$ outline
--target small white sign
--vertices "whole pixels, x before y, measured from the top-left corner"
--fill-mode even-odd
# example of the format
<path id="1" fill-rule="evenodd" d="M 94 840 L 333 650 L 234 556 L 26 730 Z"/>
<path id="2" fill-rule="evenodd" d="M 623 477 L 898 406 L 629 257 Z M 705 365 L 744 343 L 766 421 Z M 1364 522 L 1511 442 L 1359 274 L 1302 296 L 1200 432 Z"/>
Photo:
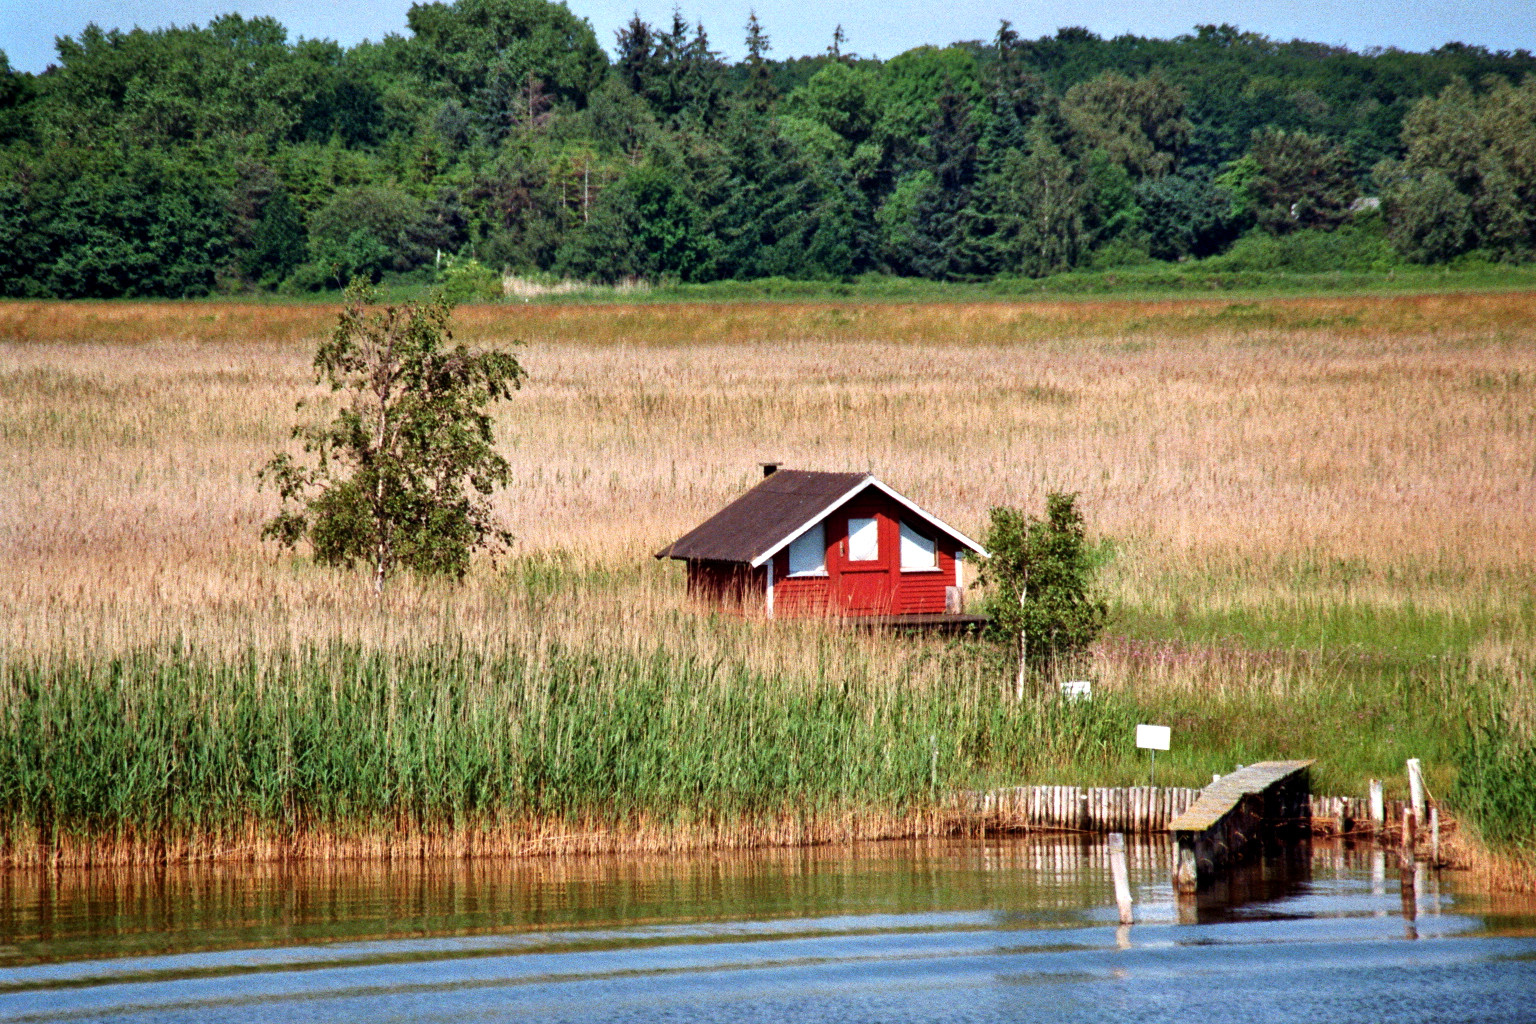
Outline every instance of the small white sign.
<path id="1" fill-rule="evenodd" d="M 1171 729 L 1166 726 L 1143 724 L 1137 724 L 1136 729 L 1136 744 L 1138 748 L 1142 748 L 1166 751 L 1170 749 Z"/>
<path id="2" fill-rule="evenodd" d="M 1061 696 L 1066 700 L 1071 702 L 1091 700 L 1092 692 L 1092 685 L 1090 681 L 1064 681 L 1059 684 Z"/>

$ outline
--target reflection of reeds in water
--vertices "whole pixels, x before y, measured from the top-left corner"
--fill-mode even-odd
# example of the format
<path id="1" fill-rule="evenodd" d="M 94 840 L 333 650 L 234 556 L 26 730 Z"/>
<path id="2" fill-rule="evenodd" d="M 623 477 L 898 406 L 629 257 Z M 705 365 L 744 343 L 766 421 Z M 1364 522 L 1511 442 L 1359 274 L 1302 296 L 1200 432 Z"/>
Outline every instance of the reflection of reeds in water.
<path id="1" fill-rule="evenodd" d="M 111 867 L 82 870 L 14 870 L 0 875 L 0 965 L 11 966 L 40 959 L 146 955 L 190 950 L 452 936 L 529 937 L 544 947 L 625 941 L 622 928 L 670 923 L 746 923 L 754 934 L 773 933 L 772 921 L 795 920 L 801 931 L 815 932 L 817 917 L 836 916 L 842 929 L 856 916 L 980 910 L 1005 920 L 1021 913 L 1035 926 L 1079 923 L 1084 914 L 1113 908 L 1109 854 L 1102 837 L 1046 835 L 899 841 L 657 855 L 447 858 Z M 1385 908 L 1401 877 L 1395 847 L 1319 839 L 1251 862 L 1223 890 L 1202 893 L 1198 909 L 1217 921 L 1296 894 L 1309 882 L 1364 881 Z M 1125 846 L 1139 921 L 1173 919 L 1169 839 L 1133 836 Z M 1426 871 L 1420 893 L 1423 914 L 1439 913 L 1439 895 L 1472 896 L 1471 911 L 1530 915 L 1530 898 L 1490 895 L 1475 875 Z M 664 942 L 663 934 L 648 928 L 633 941 Z M 699 931 L 684 931 L 679 941 L 696 941 Z"/>
<path id="2" fill-rule="evenodd" d="M 910 913 L 972 909 L 994 911 L 1054 910 L 1068 913 L 1098 906 L 1108 899 L 1109 866 L 1102 842 L 1079 837 L 1033 836 L 980 839 L 923 839 L 739 851 L 518 858 L 416 857 L 380 860 L 94 868 L 87 870 L 14 870 L 0 875 L 0 964 L 14 965 L 37 956 L 87 956 L 108 946 L 114 955 L 139 955 L 180 950 L 437 935 L 493 935 L 673 921 L 765 921 L 838 915 Z M 1165 886 L 1171 847 L 1163 836 L 1128 843 L 1131 874 L 1137 886 Z"/>

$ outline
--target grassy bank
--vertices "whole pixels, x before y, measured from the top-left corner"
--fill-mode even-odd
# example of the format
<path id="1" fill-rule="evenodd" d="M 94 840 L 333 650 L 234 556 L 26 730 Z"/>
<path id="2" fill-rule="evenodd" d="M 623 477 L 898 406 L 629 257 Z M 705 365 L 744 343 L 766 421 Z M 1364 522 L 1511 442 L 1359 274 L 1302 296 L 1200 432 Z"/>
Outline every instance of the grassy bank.
<path id="1" fill-rule="evenodd" d="M 1523 820 L 1501 793 L 1520 793 L 1524 718 L 1476 747 L 1469 729 L 1529 700 L 1536 585 L 1536 306 L 1525 293 L 1229 299 L 483 306 L 460 311 L 461 337 L 523 340 L 530 386 L 499 410 L 499 446 L 514 474 L 495 506 L 519 538 L 510 561 L 477 563 L 461 587 L 401 581 L 378 603 L 365 578 L 280 555 L 258 541 L 276 498 L 257 489 L 254 470 L 287 441 L 295 401 L 329 402 L 310 382 L 312 347 L 334 315 L 323 305 L 0 303 L 0 647 L 8 736 L 21 737 L 20 708 L 51 722 L 49 762 L 6 790 L 13 850 L 32 849 L 38 828 L 128 845 L 172 831 L 184 850 L 323 849 L 346 820 L 356 850 L 386 851 L 398 815 L 418 835 L 481 834 L 510 851 L 620 827 L 659 845 L 695 830 L 770 840 L 929 826 L 927 735 L 938 738 L 940 787 L 1038 782 L 1126 784 L 1144 780 L 1145 762 L 1121 730 L 1141 720 L 1173 725 L 1176 748 L 1159 761 L 1159 781 L 1190 785 L 1262 757 L 1319 757 L 1319 789 L 1358 794 L 1373 775 L 1400 792 L 1404 757 L 1425 759 L 1433 791 L 1492 822 Z M 761 458 L 810 469 L 868 469 L 973 536 L 996 503 L 1039 509 L 1048 490 L 1078 491 L 1117 617 L 1088 665 L 1110 746 L 1076 749 L 1070 721 L 1030 741 L 985 654 L 936 641 L 859 635 L 826 624 L 738 621 L 689 604 L 677 569 L 649 557 L 750 485 Z M 359 673 L 416 680 L 419 707 L 457 707 L 474 741 L 440 749 L 505 788 L 534 762 L 522 716 L 546 663 L 615 695 L 638 686 L 653 706 L 698 690 L 732 709 L 692 726 L 673 717 L 697 783 L 686 803 L 660 781 L 628 786 L 630 804 L 596 781 L 491 801 L 470 785 L 429 813 L 396 767 L 352 784 L 339 762 L 284 791 L 296 818 L 256 815 L 240 759 L 282 746 L 298 719 L 262 717 L 268 692 L 295 716 Z M 752 787 L 713 772 L 711 736 L 762 736 L 780 718 L 827 740 L 825 766 Z M 178 736 L 214 736 L 239 706 L 256 745 L 208 747 L 210 790 L 190 786 Z M 375 738 L 423 749 L 462 730 L 425 712 Z M 92 708 L 132 743 L 72 748 L 76 718 Z M 164 694 L 166 739 L 137 739 L 144 693 Z M 741 743 L 730 764 L 782 762 L 796 746 Z M 568 734 L 641 728 L 572 707 Z M 69 802 L 53 805 L 45 782 L 74 772 Z M 364 729 L 338 705 L 327 737 Z M 109 800 L 102 762 L 133 782 Z M 826 692 L 793 711 L 756 701 Z M 648 772 L 668 768 L 654 732 Z M 801 806 L 817 807 L 814 831 L 795 823 Z M 346 692 L 363 709 L 377 681 Z M 172 829 L 165 801 L 187 792 Z M 857 804 L 837 779 L 859 778 Z M 115 662 L 136 682 L 110 684 Z"/>
<path id="2" fill-rule="evenodd" d="M 949 660 L 925 686 L 873 676 L 844 661 L 835 680 L 766 672 L 669 652 L 573 651 L 552 647 L 495 651 L 445 646 L 392 656 L 339 646 L 279 658 L 253 651 L 234 659 L 209 659 L 183 650 L 148 651 L 109 660 L 60 660 L 7 667 L 0 739 L 0 828 L 9 860 L 128 861 L 161 857 L 345 855 L 380 839 L 397 852 L 419 844 L 444 852 L 507 853 L 588 836 L 626 845 L 735 845 L 897 833 L 936 825 L 942 794 L 980 773 L 1055 772 L 1106 763 L 1130 716 L 1124 704 L 1011 706 L 965 659 Z"/>
<path id="3" fill-rule="evenodd" d="M 811 340 L 826 343 L 986 346 L 1097 341 L 1145 344 L 1158 340 L 1260 341 L 1298 335 L 1381 341 L 1389 337 L 1461 338 L 1490 332 L 1507 340 L 1511 331 L 1528 331 L 1536 321 L 1531 300 L 1536 272 L 1506 290 L 1454 289 L 1454 283 L 1429 279 L 1385 293 L 1329 294 L 1327 289 L 1250 295 L 1099 295 L 1091 289 L 1059 294 L 982 292 L 958 286 L 876 295 L 845 295 L 816 288 L 763 291 L 757 286 L 654 293 L 644 302 L 566 296 L 558 303 L 463 305 L 456 310 L 456 335 L 464 340 L 497 342 L 511 339 L 563 345 L 643 345 L 660 349 Z M 0 341 L 15 343 L 131 344 L 180 343 L 286 347 L 312 344 L 332 329 L 340 302 L 330 301 L 0 301 Z"/>
<path id="4" fill-rule="evenodd" d="M 211 654 L 166 645 L 113 656 L 42 656 L 10 660 L 0 677 L 0 842 L 10 863 L 128 863 L 160 859 L 330 857 L 747 846 L 932 833 L 951 827 L 944 804 L 955 790 L 1027 783 L 1144 785 L 1148 762 L 1132 741 L 1137 721 L 1170 724 L 1177 742 L 1157 767 L 1160 784 L 1197 786 L 1237 764 L 1279 757 L 1317 757 L 1316 786 L 1321 792 L 1362 794 L 1373 776 L 1402 796 L 1401 764 L 1408 755 L 1425 760 L 1431 792 L 1467 813 L 1498 846 L 1527 844 L 1536 819 L 1529 795 L 1536 783 L 1530 738 L 1487 710 L 1531 707 L 1530 673 L 1477 670 L 1461 659 L 1431 665 L 1148 644 L 1113 636 L 1096 652 L 1094 701 L 1012 700 L 1007 661 L 987 645 L 914 638 L 875 640 L 825 624 L 801 624 L 789 643 L 815 647 L 818 658 L 775 666 L 749 663 L 768 625 L 715 620 L 716 647 L 708 656 L 646 641 L 573 650 L 561 644 L 484 646 L 446 642 L 390 652 L 350 645 Z M 549 579 L 522 573 L 512 586 L 549 586 Z"/>
<path id="5" fill-rule="evenodd" d="M 869 273 L 850 279 L 807 280 L 776 277 L 691 284 L 671 281 L 610 286 L 541 275 L 508 278 L 500 290 L 493 284 L 463 301 L 499 307 L 534 305 L 577 305 L 640 306 L 706 303 L 816 303 L 865 304 L 956 303 L 1098 299 L 1125 300 L 1197 299 L 1215 295 L 1226 301 L 1323 296 L 1349 297 L 1492 292 L 1536 289 L 1536 264 L 1499 263 L 1471 260 L 1452 265 L 1427 266 L 1401 262 L 1342 258 L 1324 252 L 1299 262 L 1261 253 L 1181 263 L 1146 261 L 1094 269 L 1086 268 L 1040 278 L 1006 276 L 976 281 L 943 281 Z M 186 300 L 164 300 L 166 304 L 192 308 L 227 305 L 305 308 L 340 304 L 342 288 L 296 293 L 276 293 L 251 289 Z M 431 272 L 386 277 L 377 287 L 389 302 L 422 299 L 442 284 Z M 119 300 L 110 305 L 142 305 L 144 300 Z M 1269 240 L 1268 248 L 1284 248 L 1287 240 Z"/>
<path id="6" fill-rule="evenodd" d="M 741 301 L 961 302 L 1088 297 L 1126 299 L 1192 297 L 1217 293 L 1231 299 L 1249 300 L 1283 296 L 1362 295 L 1527 290 L 1536 287 L 1536 266 L 1517 264 L 1474 264 L 1463 267 L 1399 265 L 1390 269 L 1333 269 L 1306 271 L 1255 268 L 1233 260 L 1183 264 L 1151 262 L 1098 270 L 1084 269 L 1041 278 L 1007 277 L 975 282 L 945 282 L 871 274 L 848 281 L 806 281 L 778 278 L 693 284 L 669 283 L 642 290 L 568 287 L 529 299 L 533 302 L 614 304 Z M 428 286 L 400 287 L 400 295 L 421 294 Z"/>

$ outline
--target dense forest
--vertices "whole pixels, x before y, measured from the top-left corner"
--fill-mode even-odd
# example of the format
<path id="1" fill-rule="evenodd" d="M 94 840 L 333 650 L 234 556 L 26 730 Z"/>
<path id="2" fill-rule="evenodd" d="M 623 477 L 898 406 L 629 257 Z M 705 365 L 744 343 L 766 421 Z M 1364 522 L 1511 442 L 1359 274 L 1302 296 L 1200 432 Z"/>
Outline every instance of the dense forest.
<path id="1" fill-rule="evenodd" d="M 58 42 L 58 63 L 39 75 L 14 72 L 0 53 L 0 295 L 41 297 L 186 296 L 267 289 L 294 294 L 338 287 L 355 275 L 401 282 L 445 279 L 489 296 L 506 270 L 599 282 L 767 278 L 846 279 L 871 272 L 957 281 L 1228 255 L 1367 268 L 1458 260 L 1528 261 L 1536 251 L 1536 56 L 1451 44 L 1427 53 L 1345 49 L 1203 25 L 1179 39 L 1103 38 L 1076 27 L 1030 41 L 1003 23 L 992 40 L 914 49 L 884 61 L 858 57 L 838 32 L 824 54 L 773 60 L 769 26 L 748 22 L 742 62 L 723 61 L 702 24 L 630 22 L 605 49 L 586 20 L 547 0 L 461 0 L 412 6 L 406 33 L 347 48 L 326 40 L 291 40 L 276 20 L 225 15 L 204 26 L 125 32 L 91 26 Z"/>

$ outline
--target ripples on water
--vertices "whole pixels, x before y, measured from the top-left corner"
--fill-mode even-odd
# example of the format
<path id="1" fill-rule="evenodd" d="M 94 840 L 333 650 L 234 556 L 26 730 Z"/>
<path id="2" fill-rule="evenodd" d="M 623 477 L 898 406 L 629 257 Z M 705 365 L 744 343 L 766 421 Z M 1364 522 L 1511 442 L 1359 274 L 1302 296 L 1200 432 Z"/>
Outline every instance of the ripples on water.
<path id="1" fill-rule="evenodd" d="M 889 843 L 738 855 L 289 868 L 243 867 L 0 876 L 0 1021 L 781 1021 L 1536 1021 L 1536 905 L 1494 905 L 1457 896 L 1431 871 L 1407 894 L 1380 851 L 1325 845 L 1258 865 L 1197 900 L 1177 901 L 1169 883 L 1170 846 L 1160 839 L 1129 846 L 1137 924 L 1118 927 L 1106 852 L 1098 842 L 1037 838 Z"/>

